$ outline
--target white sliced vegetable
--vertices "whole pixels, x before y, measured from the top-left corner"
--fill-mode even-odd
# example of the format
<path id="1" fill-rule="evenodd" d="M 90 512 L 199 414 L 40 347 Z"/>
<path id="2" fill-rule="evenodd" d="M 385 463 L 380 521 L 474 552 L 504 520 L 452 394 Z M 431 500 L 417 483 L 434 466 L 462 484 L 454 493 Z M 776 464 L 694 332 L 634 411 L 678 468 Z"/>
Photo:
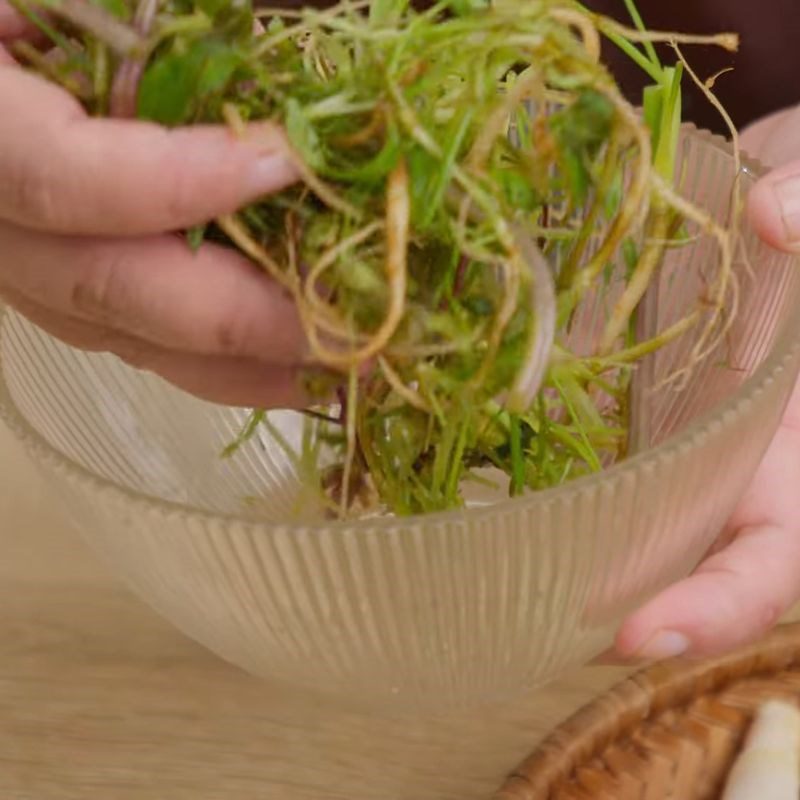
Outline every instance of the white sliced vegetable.
<path id="1" fill-rule="evenodd" d="M 781 701 L 769 701 L 759 709 L 744 746 L 729 775 L 722 800 L 797 800 L 800 795 L 800 710 L 790 703 Z"/>

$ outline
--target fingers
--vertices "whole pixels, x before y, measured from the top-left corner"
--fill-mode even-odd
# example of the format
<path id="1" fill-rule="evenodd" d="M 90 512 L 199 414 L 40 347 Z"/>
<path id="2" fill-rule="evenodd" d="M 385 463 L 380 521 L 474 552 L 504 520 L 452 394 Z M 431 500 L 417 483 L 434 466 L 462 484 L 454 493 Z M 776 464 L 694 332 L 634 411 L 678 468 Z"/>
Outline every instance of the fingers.
<path id="1" fill-rule="evenodd" d="M 41 234 L 0 223 L 0 291 L 10 291 L 62 317 L 74 318 L 123 333 L 167 349 L 205 355 L 235 356 L 288 365 L 305 361 L 305 339 L 295 306 L 276 284 L 257 271 L 246 259 L 228 249 L 207 244 L 194 254 L 179 238 L 167 236 L 122 240 L 82 239 Z"/>
<path id="2" fill-rule="evenodd" d="M 800 158 L 800 105 L 777 113 L 772 116 L 773 124 L 765 130 L 763 138 L 759 144 L 758 157 L 767 167 L 777 168 Z"/>
<path id="3" fill-rule="evenodd" d="M 684 654 L 703 656 L 727 651 L 756 638 L 773 624 L 800 596 L 800 517 L 796 504 L 797 488 L 800 483 L 800 387 L 799 383 L 776 437 L 717 549 L 692 576 L 667 589 L 625 621 L 619 632 L 613 652 L 603 654 L 597 663 L 617 663 L 621 660 L 657 660 Z M 774 169 L 751 190 L 748 197 L 748 213 L 755 230 L 767 244 L 786 252 L 800 251 L 800 108 L 782 111 L 748 128 L 741 137 L 744 149 Z"/>
<path id="4" fill-rule="evenodd" d="M 743 130 L 740 135 L 740 141 L 742 149 L 751 156 L 759 159 L 767 166 L 779 166 L 771 160 L 774 155 L 768 152 L 768 144 L 777 131 L 784 125 L 792 114 L 796 113 L 794 109 L 784 109 L 758 120 Z"/>
<path id="5" fill-rule="evenodd" d="M 800 578 L 800 550 L 794 539 L 799 539 L 797 531 L 788 532 L 782 528 L 760 527 L 744 533 L 727 549 L 707 562 L 695 575 L 669 588 L 628 622 L 617 639 L 617 651 L 626 659 L 651 661 L 686 654 L 701 656 L 718 654 L 752 641 L 772 627 L 797 598 Z"/>
<path id="6" fill-rule="evenodd" d="M 208 126 L 170 131 L 147 123 L 88 119 L 76 100 L 52 85 L 19 69 L 2 43 L 33 35 L 29 26 L 0 0 L 0 253 L 0 293 L 32 321 L 57 338 L 80 349 L 113 353 L 134 367 L 150 371 L 190 393 L 219 404 L 293 409 L 307 402 L 299 380 L 297 365 L 305 359 L 304 337 L 293 303 L 239 254 L 210 245 L 193 254 L 175 237 L 150 235 L 203 223 L 289 184 L 297 178 L 287 141 L 277 127 L 255 125 L 240 139 L 224 128 Z"/>
<path id="7" fill-rule="evenodd" d="M 186 392 L 211 402 L 230 406 L 290 409 L 303 407 L 309 400 L 302 387 L 301 377 L 295 367 L 268 365 L 253 358 L 208 356 L 182 352 L 175 352 L 111 329 L 58 315 L 12 292 L 4 291 L 5 299 L 33 323 L 51 335 L 69 345 L 87 351 L 112 353 L 134 368 L 151 372 Z"/>
<path id="8" fill-rule="evenodd" d="M 30 24 L 7 3 L 0 0 L 0 42 L 6 42 L 26 36 L 30 35 L 32 31 Z"/>
<path id="9" fill-rule="evenodd" d="M 800 161 L 790 163 L 772 172 L 752 189 L 748 197 L 748 214 L 757 234 L 770 246 L 786 252 L 800 252 Z"/>
<path id="10" fill-rule="evenodd" d="M 253 359 L 212 357 L 171 353 L 167 351 L 152 351 L 144 354 L 138 365 L 125 358 L 133 366 L 153 372 L 179 388 L 195 396 L 221 405 L 251 408 L 278 409 L 299 409 L 308 403 L 309 399 L 302 390 L 301 376 L 296 368 L 268 366 Z"/>
<path id="11" fill-rule="evenodd" d="M 4 98 L 0 120 L 0 218 L 27 227 L 72 234 L 137 235 L 180 229 L 232 212 L 243 205 L 293 182 L 297 178 L 286 139 L 277 127 L 267 124 L 254 125 L 242 139 L 223 127 L 201 126 L 171 130 L 143 122 L 88 118 L 75 99 L 45 81 L 18 69 L 0 69 L 0 97 Z"/>
<path id="12" fill-rule="evenodd" d="M 748 198 L 748 211 L 750 219 L 758 235 L 769 245 L 780 250 L 790 252 L 800 252 L 800 107 L 776 114 L 756 125 L 745 134 L 744 145 L 766 164 L 776 168 L 752 189 Z"/>
<path id="13" fill-rule="evenodd" d="M 725 652 L 755 639 L 777 622 L 778 618 L 800 597 L 800 519 L 796 506 L 796 488 L 800 483 L 800 433 L 794 428 L 784 427 L 780 431 L 760 468 L 756 479 L 732 521 L 738 534 L 732 543 L 711 557 L 689 578 L 667 589 L 626 621 L 617 636 L 616 651 L 625 659 L 650 661 L 681 655 L 705 656 Z"/>

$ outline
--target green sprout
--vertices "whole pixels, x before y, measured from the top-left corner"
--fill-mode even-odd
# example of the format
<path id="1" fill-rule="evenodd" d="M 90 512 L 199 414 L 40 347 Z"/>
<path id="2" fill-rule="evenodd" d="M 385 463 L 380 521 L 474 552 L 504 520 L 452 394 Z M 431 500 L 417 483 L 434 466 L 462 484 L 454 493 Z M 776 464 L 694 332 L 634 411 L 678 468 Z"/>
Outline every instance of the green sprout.
<path id="1" fill-rule="evenodd" d="M 44 59 L 27 47 L 18 52 L 23 62 L 76 95 L 91 115 L 146 119 L 170 126 L 225 122 L 236 136 L 250 121 L 280 122 L 289 137 L 302 179 L 297 185 L 184 233 L 193 250 L 212 240 L 238 249 L 293 297 L 319 372 L 307 377 L 317 394 L 306 415 L 312 430 L 304 450 L 318 460 L 318 484 L 332 513 L 341 515 L 379 509 L 401 516 L 456 508 L 464 504 L 463 487 L 491 470 L 507 477 L 509 495 L 547 488 L 601 469 L 626 455 L 632 366 L 698 325 L 691 360 L 698 360 L 724 334 L 733 233 L 681 198 L 676 173 L 684 60 L 665 66 L 654 44 L 703 44 L 735 49 L 736 37 L 649 33 L 630 0 L 630 28 L 570 0 L 443 0 L 420 12 L 406 0 L 345 1 L 325 10 L 253 9 L 247 0 L 16 0 L 16 5 L 48 35 L 60 59 Z M 685 242 L 689 225 L 716 239 L 720 255 L 703 297 L 672 327 L 637 337 L 636 315 L 668 248 Z M 601 57 L 604 41 L 626 53 L 650 78 L 639 112 L 624 96 Z M 608 313 L 590 347 L 576 345 L 578 319 L 605 297 Z M 269 420 L 259 409 L 224 455 L 230 457 Z"/>

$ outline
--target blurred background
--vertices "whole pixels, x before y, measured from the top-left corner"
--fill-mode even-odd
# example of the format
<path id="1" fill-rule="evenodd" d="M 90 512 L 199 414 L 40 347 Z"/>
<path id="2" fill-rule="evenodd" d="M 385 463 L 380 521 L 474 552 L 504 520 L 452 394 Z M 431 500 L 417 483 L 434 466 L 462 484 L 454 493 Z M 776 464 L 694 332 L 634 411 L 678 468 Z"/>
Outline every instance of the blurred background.
<path id="1" fill-rule="evenodd" d="M 733 67 L 735 71 L 720 77 L 714 90 L 739 128 L 760 117 L 800 101 L 800 5 L 797 0 L 769 0 L 738 2 L 727 0 L 635 0 L 649 28 L 697 33 L 737 32 L 741 37 L 741 49 L 737 55 L 706 47 L 686 47 L 685 53 L 695 71 L 704 81 L 724 69 Z M 699 126 L 721 133 L 727 132 L 719 114 L 687 77 L 685 117 Z M 633 102 L 638 103 L 646 75 L 610 45 L 604 55 Z M 583 0 L 590 9 L 625 21 L 629 21 L 624 0 Z M 283 7 L 325 6 L 334 4 L 323 0 L 281 0 L 276 4 Z M 666 60 L 674 60 L 674 55 L 666 47 Z M 430 4 L 425 0 L 416 3 L 421 7 Z"/>

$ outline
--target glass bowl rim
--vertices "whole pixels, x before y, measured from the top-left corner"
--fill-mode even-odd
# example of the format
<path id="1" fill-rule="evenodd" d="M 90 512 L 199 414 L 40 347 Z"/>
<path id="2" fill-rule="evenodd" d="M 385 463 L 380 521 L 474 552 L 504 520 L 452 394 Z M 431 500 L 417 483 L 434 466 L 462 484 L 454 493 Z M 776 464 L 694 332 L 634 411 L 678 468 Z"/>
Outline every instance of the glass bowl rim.
<path id="1" fill-rule="evenodd" d="M 28 421 L 13 401 L 3 376 L 3 359 L 0 353 L 0 418 L 35 461 L 65 475 L 70 482 L 76 482 L 89 493 L 110 495 L 130 508 L 168 518 L 176 516 L 203 523 L 238 524 L 249 530 L 328 533 L 364 531 L 389 533 L 408 528 L 465 527 L 488 518 L 518 514 L 562 502 L 577 502 L 578 498 L 602 488 L 609 490 L 631 473 L 638 472 L 688 449 L 698 451 L 711 433 L 738 420 L 752 403 L 786 369 L 800 349 L 800 314 L 794 323 L 787 324 L 765 359 L 751 376 L 733 393 L 700 416 L 679 433 L 659 444 L 597 473 L 582 477 L 557 487 L 536 491 L 517 498 L 510 498 L 484 506 L 400 517 L 386 516 L 324 521 L 319 523 L 259 520 L 245 514 L 218 512 L 140 492 L 103 477 L 78 464 L 47 441 Z M 733 157 L 733 144 L 724 137 L 687 122 L 682 125 L 685 135 L 710 145 Z M 741 152 L 741 170 L 757 180 L 768 171 L 761 161 Z M 0 339 L 2 335 L 2 323 L 8 312 L 8 307 L 0 302 Z"/>

